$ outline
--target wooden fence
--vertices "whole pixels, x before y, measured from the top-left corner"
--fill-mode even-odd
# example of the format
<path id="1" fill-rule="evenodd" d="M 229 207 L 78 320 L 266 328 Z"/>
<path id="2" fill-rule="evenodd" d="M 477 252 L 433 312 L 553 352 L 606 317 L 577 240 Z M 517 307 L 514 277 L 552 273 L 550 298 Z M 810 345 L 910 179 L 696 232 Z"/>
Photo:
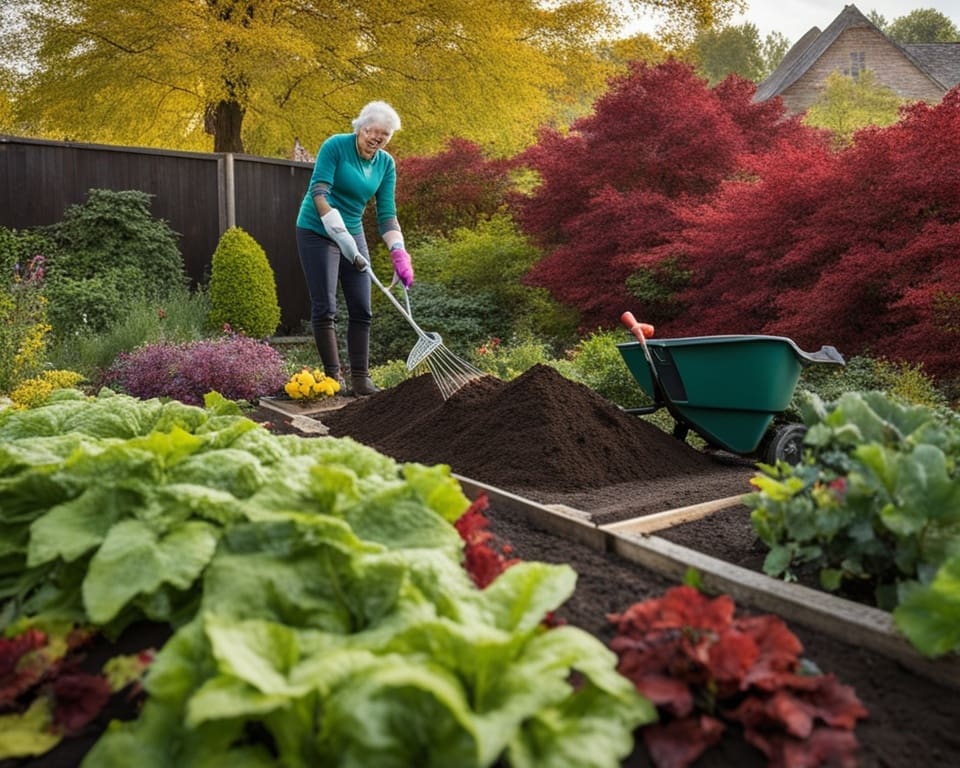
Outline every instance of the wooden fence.
<path id="1" fill-rule="evenodd" d="M 139 190 L 152 196 L 151 214 L 167 223 L 177 233 L 187 275 L 195 286 L 209 276 L 212 255 L 223 232 L 230 226 L 240 226 L 264 248 L 275 275 L 281 314 L 280 334 L 299 334 L 309 318 L 309 299 L 300 268 L 295 239 L 295 220 L 313 168 L 309 163 L 221 153 L 194 153 L 40 140 L 0 135 L 0 226 L 19 230 L 59 222 L 69 206 L 84 202 L 90 189 Z"/>

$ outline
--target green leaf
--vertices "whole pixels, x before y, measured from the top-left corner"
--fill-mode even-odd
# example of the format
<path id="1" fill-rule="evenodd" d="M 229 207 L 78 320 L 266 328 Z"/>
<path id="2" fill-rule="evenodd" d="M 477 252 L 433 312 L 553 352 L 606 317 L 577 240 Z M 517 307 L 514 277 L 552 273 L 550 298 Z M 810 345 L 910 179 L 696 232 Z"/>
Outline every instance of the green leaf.
<path id="1" fill-rule="evenodd" d="M 774 577 L 778 577 L 788 569 L 792 558 L 792 547 L 785 545 L 779 545 L 771 548 L 764 559 L 763 568 L 764 573 Z"/>
<path id="2" fill-rule="evenodd" d="M 189 588 L 196 580 L 212 557 L 217 545 L 218 533 L 214 527 L 204 522 L 190 521 L 175 526 L 165 535 L 158 535 L 145 523 L 135 520 L 124 520 L 114 526 L 93 558 L 83 585 L 84 604 L 90 618 L 95 624 L 107 624 L 137 595 L 151 593 L 165 582 L 181 590 Z"/>
<path id="3" fill-rule="evenodd" d="M 449 466 L 441 464 L 430 466 L 412 463 L 403 465 L 402 469 L 404 477 L 425 503 L 447 521 L 453 523 L 463 514 L 470 505 L 458 481 L 452 477 Z"/>
<path id="4" fill-rule="evenodd" d="M 894 623 L 920 652 L 929 657 L 938 657 L 950 652 L 960 650 L 960 557 L 956 557 L 942 566 L 931 583 L 926 586 L 916 583 L 902 586 L 900 603 L 893 611 Z"/>
<path id="5" fill-rule="evenodd" d="M 134 495 L 117 488 L 106 486 L 89 486 L 74 500 L 53 507 L 44 515 L 36 520 L 31 527 L 28 554 L 28 566 L 34 566 L 43 564 L 58 558 L 70 562 L 99 546 L 115 522 L 128 514 L 137 500 Z"/>
<path id="6" fill-rule="evenodd" d="M 699 591 L 703 591 L 703 580 L 701 572 L 690 565 L 685 571 L 682 583 Z"/>
<path id="7" fill-rule="evenodd" d="M 191 728 L 213 721 L 238 719 L 260 719 L 271 713 L 288 708 L 290 704 L 290 697 L 284 693 L 265 693 L 254 686 L 236 678 L 221 676 L 209 680 L 201 686 L 191 698 L 186 712 L 186 725 Z"/>
<path id="8" fill-rule="evenodd" d="M 204 579 L 204 606 L 220 614 L 237 618 L 258 617 L 284 623 L 294 627 L 311 628 L 346 634 L 375 621 L 394 606 L 403 583 L 404 564 L 392 561 L 374 562 L 353 556 L 383 549 L 359 540 L 341 519 L 292 514 L 287 518 L 236 526 L 228 532 L 221 547 L 207 569 Z"/>
<path id="9" fill-rule="evenodd" d="M 62 735 L 52 728 L 53 718 L 53 701 L 48 697 L 37 696 L 31 703 L 28 709 L 22 713 L 0 715 L 0 759 L 35 756 L 42 755 L 55 747 L 62 739 Z"/>
<path id="10" fill-rule="evenodd" d="M 188 456 L 171 469 L 168 475 L 169 482 L 186 484 L 201 485 L 227 492 L 240 499 L 251 496 L 268 481 L 270 474 L 257 457 L 247 451 L 229 448 L 219 448 L 205 451 Z"/>
<path id="11" fill-rule="evenodd" d="M 380 768 L 408 768 L 415 765 L 454 766 L 466 768 L 480 765 L 480 741 L 465 692 L 455 674 L 421 659 L 387 656 L 374 659 L 366 668 L 353 669 L 351 675 L 324 700 L 324 714 L 320 764 L 348 766 L 376 766 Z"/>
<path id="12" fill-rule="evenodd" d="M 839 589 L 841 585 L 843 577 L 843 571 L 838 569 L 822 568 L 819 573 L 819 580 L 822 588 L 828 591 L 833 592 Z"/>
<path id="13" fill-rule="evenodd" d="M 462 547 L 462 540 L 454 527 L 433 509 L 425 505 L 420 496 L 403 482 L 381 483 L 375 488 L 371 483 L 365 494 L 354 504 L 343 510 L 344 518 L 360 538 L 394 549 L 419 548 L 441 548 L 459 552 Z"/>

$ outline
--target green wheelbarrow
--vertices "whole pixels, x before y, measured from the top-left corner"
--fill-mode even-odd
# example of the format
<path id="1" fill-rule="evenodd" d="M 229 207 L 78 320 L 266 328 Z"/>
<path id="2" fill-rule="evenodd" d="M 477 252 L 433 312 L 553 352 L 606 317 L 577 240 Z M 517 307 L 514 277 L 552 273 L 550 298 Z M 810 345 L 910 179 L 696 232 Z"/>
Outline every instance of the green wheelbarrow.
<path id="1" fill-rule="evenodd" d="M 620 318 L 638 340 L 617 345 L 628 368 L 642 389 L 653 398 L 653 405 L 627 410 L 634 414 L 648 414 L 665 407 L 676 422 L 674 435 L 684 441 L 691 430 L 701 437 L 713 448 L 773 464 L 779 459 L 795 465 L 800 461 L 806 428 L 803 424 L 789 423 L 772 426 L 776 417 L 788 408 L 803 368 L 812 364 L 845 365 L 845 360 L 833 346 L 824 346 L 816 353 L 803 352 L 790 338 L 765 335 L 725 335 L 653 339 L 653 326 L 637 322 L 632 313 L 626 311 Z"/>

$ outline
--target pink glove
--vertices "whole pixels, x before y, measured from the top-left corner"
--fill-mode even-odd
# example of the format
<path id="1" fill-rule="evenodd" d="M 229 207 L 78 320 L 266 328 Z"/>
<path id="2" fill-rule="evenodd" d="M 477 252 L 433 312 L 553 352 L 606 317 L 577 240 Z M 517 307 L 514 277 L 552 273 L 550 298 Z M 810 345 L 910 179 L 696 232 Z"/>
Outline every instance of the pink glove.
<path id="1" fill-rule="evenodd" d="M 414 278 L 414 273 L 410 256 L 402 246 L 391 250 L 390 252 L 396 275 L 405 288 L 409 288 L 413 284 Z"/>

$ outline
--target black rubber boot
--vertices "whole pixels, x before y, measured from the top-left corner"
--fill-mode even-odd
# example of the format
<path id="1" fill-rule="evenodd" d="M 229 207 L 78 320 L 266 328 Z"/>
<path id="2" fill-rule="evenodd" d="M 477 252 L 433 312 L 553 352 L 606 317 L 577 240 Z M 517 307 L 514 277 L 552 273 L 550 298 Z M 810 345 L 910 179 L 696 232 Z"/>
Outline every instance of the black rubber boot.
<path id="1" fill-rule="evenodd" d="M 359 397 L 371 395 L 381 391 L 372 381 L 367 372 L 351 372 L 351 391 L 353 395 Z"/>
<path id="2" fill-rule="evenodd" d="M 369 341 L 370 325 L 365 323 L 352 322 L 348 323 L 347 339 L 347 345 L 350 362 L 351 391 L 354 396 L 366 396 L 374 394 L 380 390 L 372 381 L 369 376 Z"/>
<path id="3" fill-rule="evenodd" d="M 314 340 L 326 375 L 339 381 L 343 381 L 341 371 L 338 342 L 336 334 L 336 325 L 334 319 L 321 320 L 313 326 Z"/>

